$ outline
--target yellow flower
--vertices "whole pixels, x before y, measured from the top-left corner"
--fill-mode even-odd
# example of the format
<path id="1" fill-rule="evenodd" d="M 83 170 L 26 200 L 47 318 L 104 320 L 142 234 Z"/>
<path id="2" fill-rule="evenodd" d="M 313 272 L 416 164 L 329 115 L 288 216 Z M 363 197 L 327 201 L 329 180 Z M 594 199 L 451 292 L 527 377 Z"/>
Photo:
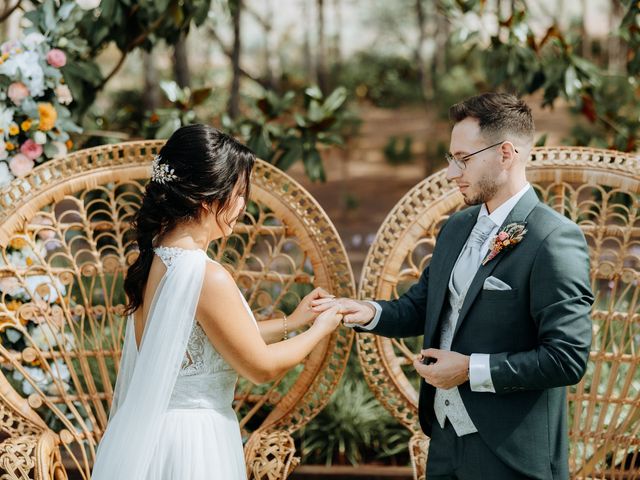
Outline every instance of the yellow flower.
<path id="1" fill-rule="evenodd" d="M 17 311 L 22 304 L 20 301 L 16 300 L 12 300 L 9 302 L 7 302 L 6 306 L 8 310 L 13 311 Z"/>
<path id="2" fill-rule="evenodd" d="M 508 240 L 503 241 L 503 245 L 506 246 L 510 245 L 510 240 L 506 239 Z"/>
<path id="3" fill-rule="evenodd" d="M 57 119 L 57 112 L 51 104 L 47 102 L 47 103 L 38 103 L 38 109 L 40 117 L 39 130 L 43 131 L 47 131 L 51 130 L 54 126 Z"/>
<path id="4" fill-rule="evenodd" d="M 12 151 L 16 148 L 15 147 L 12 142 L 6 142 L 5 145 L 5 149 L 8 151 Z"/>
<path id="5" fill-rule="evenodd" d="M 27 119 L 21 123 L 21 126 L 22 130 L 26 132 L 27 131 L 30 129 L 31 129 L 32 124 L 32 120 L 31 119 Z"/>
<path id="6" fill-rule="evenodd" d="M 17 124 L 13 123 L 12 123 L 9 128 L 9 134 L 12 136 L 18 135 L 18 134 L 20 130 Z"/>
<path id="7" fill-rule="evenodd" d="M 12 248 L 16 249 L 20 249 L 24 248 L 27 244 L 27 243 L 24 238 L 20 237 L 15 237 L 9 242 L 9 246 Z"/>
<path id="8" fill-rule="evenodd" d="M 65 142 L 65 146 L 67 147 L 67 150 L 71 150 L 71 149 L 73 146 L 74 145 L 72 139 L 71 141 L 70 139 Z"/>
<path id="9" fill-rule="evenodd" d="M 30 257 L 26 257 L 26 259 L 25 261 L 27 266 L 32 266 L 34 263 L 33 259 Z"/>

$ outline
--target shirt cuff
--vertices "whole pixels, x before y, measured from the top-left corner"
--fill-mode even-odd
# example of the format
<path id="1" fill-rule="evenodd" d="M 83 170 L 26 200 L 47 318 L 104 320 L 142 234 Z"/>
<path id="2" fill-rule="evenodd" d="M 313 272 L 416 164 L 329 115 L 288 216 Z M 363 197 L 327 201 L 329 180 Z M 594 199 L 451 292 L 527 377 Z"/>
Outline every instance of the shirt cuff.
<path id="1" fill-rule="evenodd" d="M 474 392 L 484 392 L 495 393 L 495 390 L 491 376 L 490 369 L 490 354 L 471 354 L 469 366 L 469 379 L 471 390 Z"/>
<path id="2" fill-rule="evenodd" d="M 344 323 L 344 326 L 352 328 L 354 327 L 358 327 L 362 330 L 370 331 L 374 329 L 377 325 L 380 319 L 381 314 L 382 310 L 381 306 L 377 303 L 373 301 L 366 301 L 369 303 L 375 308 L 376 312 L 373 319 L 365 325 L 361 325 L 352 323 Z"/>

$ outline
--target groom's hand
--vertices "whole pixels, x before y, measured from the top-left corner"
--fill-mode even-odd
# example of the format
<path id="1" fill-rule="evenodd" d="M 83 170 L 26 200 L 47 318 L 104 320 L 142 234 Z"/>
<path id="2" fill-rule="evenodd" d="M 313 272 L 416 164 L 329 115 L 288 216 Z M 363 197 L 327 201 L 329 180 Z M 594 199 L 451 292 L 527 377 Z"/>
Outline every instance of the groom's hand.
<path id="1" fill-rule="evenodd" d="M 343 315 L 343 321 L 345 324 L 360 325 L 366 325 L 375 317 L 376 310 L 370 303 L 346 298 L 330 299 L 332 298 L 317 299 L 311 302 L 312 306 L 312 310 L 318 314 L 323 312 L 337 305 L 339 308 L 339 313 Z"/>
<path id="2" fill-rule="evenodd" d="M 469 363 L 470 357 L 459 353 L 445 350 L 433 349 L 423 350 L 414 360 L 414 367 L 421 377 L 428 383 L 436 388 L 445 389 L 450 389 L 460 385 L 468 381 Z M 423 363 L 425 359 L 429 359 L 429 364 Z"/>

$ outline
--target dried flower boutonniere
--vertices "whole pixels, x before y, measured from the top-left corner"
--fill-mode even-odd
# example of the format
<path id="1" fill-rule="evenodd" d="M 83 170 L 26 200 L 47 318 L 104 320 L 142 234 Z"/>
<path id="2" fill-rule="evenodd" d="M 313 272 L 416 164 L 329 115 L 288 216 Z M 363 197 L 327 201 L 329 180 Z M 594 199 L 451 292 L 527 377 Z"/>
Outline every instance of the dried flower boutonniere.
<path id="1" fill-rule="evenodd" d="M 525 227 L 527 223 L 512 223 L 507 225 L 492 239 L 489 253 L 487 255 L 481 265 L 485 265 L 490 261 L 496 257 L 501 251 L 513 248 L 517 244 L 521 242 L 527 232 Z"/>

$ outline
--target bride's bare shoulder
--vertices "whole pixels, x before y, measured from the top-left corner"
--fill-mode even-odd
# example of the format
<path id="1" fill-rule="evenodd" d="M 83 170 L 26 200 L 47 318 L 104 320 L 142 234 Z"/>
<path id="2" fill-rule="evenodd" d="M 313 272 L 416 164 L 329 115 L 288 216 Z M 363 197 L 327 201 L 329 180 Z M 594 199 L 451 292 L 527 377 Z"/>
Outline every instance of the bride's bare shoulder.
<path id="1" fill-rule="evenodd" d="M 203 283 L 202 291 L 205 298 L 225 296 L 232 292 L 237 295 L 237 286 L 230 272 L 220 264 L 215 262 L 207 262 Z"/>

